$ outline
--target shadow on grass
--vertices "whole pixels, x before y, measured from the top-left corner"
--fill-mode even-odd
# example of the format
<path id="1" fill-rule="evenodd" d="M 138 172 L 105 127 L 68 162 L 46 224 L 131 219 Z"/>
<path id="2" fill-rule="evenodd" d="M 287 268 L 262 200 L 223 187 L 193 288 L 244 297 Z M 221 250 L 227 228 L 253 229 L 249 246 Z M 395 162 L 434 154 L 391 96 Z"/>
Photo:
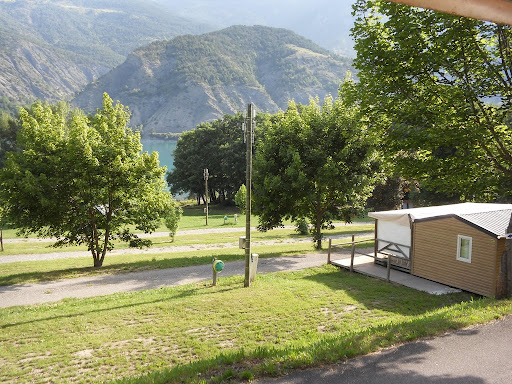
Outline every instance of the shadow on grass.
<path id="1" fill-rule="evenodd" d="M 91 277 L 106 275 L 137 272 L 143 271 L 204 265 L 211 263 L 213 256 L 203 256 L 181 257 L 157 260 L 148 260 L 107 265 L 99 268 L 88 267 L 74 268 L 43 272 L 33 272 L 16 274 L 0 277 L 0 286 L 7 286 L 29 282 L 44 282 L 57 280 L 66 278 Z M 232 255 L 226 254 L 216 258 L 222 258 L 227 261 L 239 260 L 241 255 Z"/>
<path id="2" fill-rule="evenodd" d="M 178 299 L 193 296 L 208 295 L 212 293 L 211 286 L 200 286 L 192 284 L 190 285 L 181 287 L 178 290 L 164 287 L 160 289 L 167 290 L 168 295 L 152 300 L 144 300 L 144 296 L 137 301 L 132 298 L 128 299 L 129 303 L 125 304 L 119 304 L 119 301 L 123 301 L 123 297 L 118 300 L 109 300 L 104 307 L 100 308 L 83 310 L 79 311 L 51 316 L 30 320 L 15 322 L 1 325 L 0 329 L 4 329 L 22 325 L 30 324 L 67 318 L 79 317 L 88 314 L 107 312 L 120 309 L 129 308 L 136 308 L 142 306 L 166 302 L 170 300 Z M 230 291 L 240 288 L 234 285 L 215 287 L 216 292 L 224 293 Z M 93 302 L 97 300 L 106 300 L 103 298 L 90 297 L 92 298 L 79 299 L 73 298 L 64 300 L 71 301 L 80 300 L 81 306 L 84 306 L 83 300 L 89 300 Z M 97 305 L 103 305 L 101 303 Z"/>
<path id="3" fill-rule="evenodd" d="M 356 329 L 321 337 L 305 346 L 295 347 L 291 345 L 279 348 L 263 347 L 250 351 L 240 350 L 222 353 L 214 358 L 195 362 L 164 370 L 154 371 L 143 377 L 119 380 L 115 383 L 179 383 L 193 381 L 202 378 L 209 382 L 220 382 L 227 372 L 233 380 L 251 377 L 279 376 L 291 369 L 303 369 L 326 364 L 330 364 L 375 351 L 385 347 L 426 337 L 439 335 L 447 331 L 461 328 L 469 325 L 471 321 L 466 319 L 464 314 L 473 310 L 480 311 L 488 309 L 495 317 L 499 310 L 493 311 L 493 301 L 483 299 L 438 309 L 423 316 L 396 322 L 368 327 L 363 329 Z M 452 384 L 467 383 L 478 384 L 483 383 L 478 377 L 469 376 L 452 378 L 442 376 L 426 377 L 419 374 L 412 374 L 410 383 L 448 383 Z M 424 354 L 431 349 L 424 343 L 414 350 L 407 352 L 406 357 L 421 362 Z M 380 372 L 388 379 L 381 382 L 396 382 L 405 375 L 384 369 Z M 391 364 L 400 365 L 400 360 L 394 359 L 393 354 Z"/>
<path id="4" fill-rule="evenodd" d="M 31 282 L 45 282 L 57 280 L 84 277 L 93 277 L 97 276 L 138 272 L 152 270 L 187 267 L 204 265 L 212 263 L 213 256 L 225 262 L 243 260 L 245 255 L 240 252 L 239 254 L 224 254 L 215 252 L 211 255 L 169 258 L 157 260 L 148 260 L 106 265 L 100 268 L 87 267 L 69 268 L 59 270 L 39 272 L 31 272 L 15 274 L 0 277 L 0 292 L 19 289 L 20 288 L 10 286 Z M 293 251 L 272 252 L 260 254 L 260 258 L 273 258 L 283 256 L 288 256 L 301 254 L 301 252 Z"/>
<path id="5" fill-rule="evenodd" d="M 393 283 L 388 283 L 380 279 L 374 278 L 357 273 L 351 273 L 344 269 L 337 269 L 330 272 L 316 274 L 304 277 L 307 280 L 311 280 L 326 286 L 334 291 L 338 290 L 342 290 L 348 295 L 367 309 L 378 310 L 400 314 L 406 316 L 417 316 L 438 309 L 438 308 L 457 304 L 464 300 L 470 300 L 475 296 L 468 293 L 464 293 L 446 294 L 441 297 Z"/>
<path id="6" fill-rule="evenodd" d="M 209 207 L 209 217 L 216 216 L 223 217 L 227 214 L 240 214 L 239 209 L 235 206 L 224 205 L 210 204 Z M 205 215 L 204 211 L 205 205 L 195 205 L 193 206 L 188 206 L 184 208 L 184 216 L 199 216 L 204 217 Z"/>

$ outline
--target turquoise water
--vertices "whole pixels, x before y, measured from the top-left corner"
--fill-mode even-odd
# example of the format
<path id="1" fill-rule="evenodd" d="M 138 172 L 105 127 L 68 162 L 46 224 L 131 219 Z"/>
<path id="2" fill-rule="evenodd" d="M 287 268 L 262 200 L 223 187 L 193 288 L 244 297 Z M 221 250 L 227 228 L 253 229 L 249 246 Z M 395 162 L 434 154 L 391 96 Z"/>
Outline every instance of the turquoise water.
<path id="1" fill-rule="evenodd" d="M 143 146 L 143 151 L 147 151 L 148 153 L 157 152 L 159 153 L 160 166 L 166 166 L 168 172 L 174 168 L 173 163 L 173 153 L 176 148 L 177 141 L 160 140 L 156 139 L 148 138 L 142 138 L 141 142 Z"/>

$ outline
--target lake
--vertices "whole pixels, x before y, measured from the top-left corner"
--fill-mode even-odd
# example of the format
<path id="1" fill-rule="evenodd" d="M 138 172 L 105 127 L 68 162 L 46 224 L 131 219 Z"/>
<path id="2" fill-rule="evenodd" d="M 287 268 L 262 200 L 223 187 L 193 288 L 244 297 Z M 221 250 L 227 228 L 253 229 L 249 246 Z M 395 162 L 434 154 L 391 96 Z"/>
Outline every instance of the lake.
<path id="1" fill-rule="evenodd" d="M 155 152 L 159 153 L 160 166 L 167 166 L 167 171 L 174 169 L 173 162 L 173 153 L 176 148 L 177 141 L 171 140 L 163 140 L 151 138 L 142 138 L 141 142 L 143 146 L 143 151 L 150 153 Z"/>

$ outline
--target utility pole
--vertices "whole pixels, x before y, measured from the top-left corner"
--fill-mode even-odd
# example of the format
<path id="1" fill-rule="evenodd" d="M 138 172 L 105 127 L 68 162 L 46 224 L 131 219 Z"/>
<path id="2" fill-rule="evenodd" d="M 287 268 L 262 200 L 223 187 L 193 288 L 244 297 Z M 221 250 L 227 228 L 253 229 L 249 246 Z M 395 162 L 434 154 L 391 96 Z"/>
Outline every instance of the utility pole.
<path id="1" fill-rule="evenodd" d="M 205 182 L 205 202 L 206 206 L 205 210 L 206 218 L 206 227 L 208 224 L 208 182 L 209 172 L 207 168 L 206 167 L 203 171 L 203 174 Z"/>
<path id="2" fill-rule="evenodd" d="M 251 247 L 251 196 L 252 174 L 252 150 L 254 135 L 254 123 L 255 111 L 251 103 L 250 105 L 249 103 L 244 126 L 245 128 L 246 156 L 246 191 L 247 189 L 246 198 L 246 226 L 245 249 L 245 272 L 244 287 L 250 287 L 250 269 Z"/>

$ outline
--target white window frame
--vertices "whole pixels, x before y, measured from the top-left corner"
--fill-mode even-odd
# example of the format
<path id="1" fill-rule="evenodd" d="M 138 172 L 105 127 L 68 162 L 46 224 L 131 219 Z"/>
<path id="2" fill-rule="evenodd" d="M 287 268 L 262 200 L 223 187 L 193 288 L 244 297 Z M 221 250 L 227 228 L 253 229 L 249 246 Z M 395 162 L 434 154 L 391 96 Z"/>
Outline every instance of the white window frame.
<path id="1" fill-rule="evenodd" d="M 458 261 L 462 261 L 467 263 L 471 263 L 472 255 L 472 237 L 463 235 L 458 235 L 457 238 L 457 254 L 456 258 Z M 464 240 L 469 240 L 469 258 L 461 257 L 461 241 Z"/>

